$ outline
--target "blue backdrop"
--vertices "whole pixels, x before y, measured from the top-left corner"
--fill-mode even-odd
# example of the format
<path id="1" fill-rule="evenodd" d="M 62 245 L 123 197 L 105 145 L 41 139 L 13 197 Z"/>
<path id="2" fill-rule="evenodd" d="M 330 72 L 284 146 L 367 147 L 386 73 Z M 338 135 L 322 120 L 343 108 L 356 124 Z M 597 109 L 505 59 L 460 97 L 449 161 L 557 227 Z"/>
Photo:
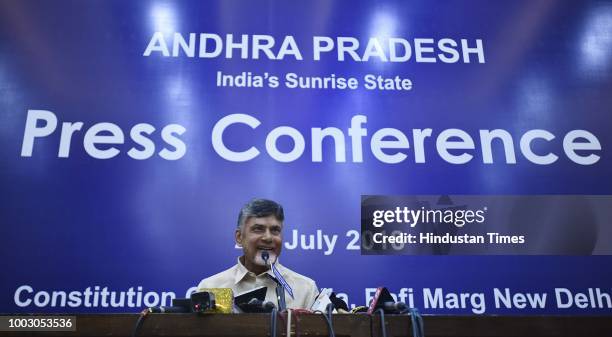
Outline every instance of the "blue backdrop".
<path id="1" fill-rule="evenodd" d="M 574 294 L 591 290 L 612 293 L 611 256 L 363 256 L 350 244 L 359 232 L 361 195 L 449 194 L 573 194 L 612 195 L 612 160 L 607 154 L 612 142 L 612 3 L 604 1 L 337 1 L 271 2 L 225 1 L 138 1 L 4 1 L 0 3 L 0 249 L 1 255 L 0 312 L 135 312 L 144 305 L 85 305 L 85 289 L 107 288 L 109 292 L 173 292 L 180 298 L 203 278 L 231 266 L 240 252 L 232 244 L 238 209 L 253 196 L 275 199 L 286 207 L 285 238 L 290 243 L 293 233 L 339 235 L 334 249 L 284 249 L 283 264 L 316 280 L 317 284 L 347 294 L 350 304 L 365 304 L 367 289 L 385 285 L 395 294 L 403 288 L 413 289 L 415 305 L 430 313 L 472 314 L 474 305 L 429 307 L 423 303 L 423 289 L 486 294 L 486 313 L 544 314 L 610 314 L 610 306 L 564 306 L 555 301 L 555 289 L 565 288 Z M 353 37 L 360 42 L 358 53 L 362 57 L 370 37 L 385 41 L 390 37 L 404 38 L 412 47 L 412 57 L 404 62 L 384 62 L 380 56 L 364 61 L 338 59 L 338 37 Z M 199 57 L 200 44 L 191 58 L 182 48 L 172 57 L 176 32 L 188 42 L 190 33 L 217 34 L 226 48 L 228 33 L 237 41 L 245 33 L 251 41 L 246 59 L 235 49 L 233 56 Z M 442 130 L 462 129 L 475 140 L 474 158 L 465 164 L 451 164 L 437 155 L 435 138 Z M 371 136 L 382 127 L 404 131 L 410 142 L 406 160 L 396 164 L 383 163 L 371 150 Z M 274 159 L 266 149 L 266 137 L 277 126 L 291 126 L 305 137 L 305 150 L 299 158 L 285 163 Z M 240 123 L 227 127 L 222 139 L 227 148 L 240 152 L 255 146 L 261 154 L 243 163 L 226 160 L 213 146 L 213 128 L 225 115 L 246 114 L 262 122 L 256 129 Z M 567 132 L 580 129 L 595 135 L 600 143 L 598 162 L 580 166 L 565 155 L 562 141 Z M 96 159 L 86 148 L 86 132 L 97 123 L 115 123 L 125 140 L 111 145 L 93 145 L 100 150 L 115 148 L 120 152 L 110 159 Z M 356 90 L 286 88 L 283 77 L 287 75 L 355 77 L 360 83 Z M 478 130 L 502 129 L 513 135 L 516 164 L 507 164 L 502 147 L 493 147 L 494 163 L 484 164 Z M 346 162 L 336 162 L 332 138 L 324 140 L 322 162 L 312 161 L 311 128 L 337 127 L 345 136 Z M 472 53 L 470 62 L 441 63 L 437 41 L 466 39 L 471 47 L 482 41 L 483 63 Z M 276 54 L 287 35 L 293 37 L 303 59 L 289 55 L 280 60 L 252 56 L 254 35 L 272 36 Z M 554 141 L 534 140 L 534 153 L 555 153 L 560 158 L 550 165 L 538 165 L 526 159 L 518 147 L 521 136 L 531 129 L 544 129 L 555 135 Z M 494 289 L 549 294 L 544 308 L 495 307 Z M 34 137 L 30 156 L 23 153 L 28 136 L 26 123 L 34 110 L 51 111 L 58 126 L 46 136 Z M 233 87 L 217 85 L 217 73 L 278 76 L 279 87 Z M 367 90 L 363 87 L 365 74 L 411 79 L 410 91 Z M 348 130 L 355 115 L 366 116 L 362 163 L 355 159 Z M 144 122 L 156 128 L 148 137 L 155 149 L 148 159 L 138 160 L 127 154 L 132 149 L 151 148 L 151 144 L 129 135 L 133 126 Z M 424 145 L 426 163 L 415 162 L 411 130 L 432 128 L 434 136 Z M 59 156 L 62 128 L 81 121 L 83 126 L 72 135 L 68 156 Z M 337 44 L 319 60 L 313 58 L 315 35 L 328 37 Z M 433 51 L 423 51 L 437 62 L 420 62 L 416 60 L 415 39 L 431 39 Z M 278 138 L 278 151 L 289 153 L 295 144 L 288 135 Z M 174 123 L 186 130 L 162 138 L 162 128 Z M 53 292 L 76 292 L 71 305 Z M 159 153 L 164 148 L 177 154 L 178 160 L 166 160 Z M 33 120 L 31 127 L 42 132 L 46 122 Z M 599 218 L 599 225 L 609 229 L 609 219 Z M 145 55 L 150 43 L 158 49 Z M 386 41 L 381 51 L 390 56 Z M 153 40 L 158 31 L 164 42 Z M 386 149 L 389 155 L 401 150 Z"/>

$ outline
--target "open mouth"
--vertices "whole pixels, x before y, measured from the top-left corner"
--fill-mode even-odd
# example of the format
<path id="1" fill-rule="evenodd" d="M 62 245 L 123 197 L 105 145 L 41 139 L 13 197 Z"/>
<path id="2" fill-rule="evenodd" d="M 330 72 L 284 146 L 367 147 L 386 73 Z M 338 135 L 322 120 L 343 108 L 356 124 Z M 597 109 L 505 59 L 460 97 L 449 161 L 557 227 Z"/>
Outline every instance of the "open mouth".
<path id="1" fill-rule="evenodd" d="M 258 250 L 260 250 L 273 251 L 274 249 L 275 248 L 267 247 L 258 247 Z"/>

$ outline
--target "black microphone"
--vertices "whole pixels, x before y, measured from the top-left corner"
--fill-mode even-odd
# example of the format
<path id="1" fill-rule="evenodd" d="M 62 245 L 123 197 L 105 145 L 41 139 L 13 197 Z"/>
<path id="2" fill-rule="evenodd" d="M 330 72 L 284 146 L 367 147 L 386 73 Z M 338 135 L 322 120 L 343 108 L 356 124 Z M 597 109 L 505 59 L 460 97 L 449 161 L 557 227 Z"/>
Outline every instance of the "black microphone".
<path id="1" fill-rule="evenodd" d="M 268 277 L 273 280 L 276 284 L 275 290 L 278 304 L 278 307 L 279 311 L 283 311 L 287 309 L 286 305 L 285 292 L 283 285 L 275 277 L 269 274 L 267 274 Z"/>
<path id="2" fill-rule="evenodd" d="M 383 302 L 382 307 L 385 312 L 394 313 L 400 313 L 406 310 L 407 309 L 407 305 L 405 303 L 401 302 Z"/>
<path id="3" fill-rule="evenodd" d="M 283 285 L 273 276 L 269 274 L 268 275 L 276 284 L 276 292 L 279 310 L 282 311 L 286 310 L 286 303 Z M 269 254 L 266 250 L 262 251 L 261 256 L 267 267 L 269 259 Z"/>
<path id="4" fill-rule="evenodd" d="M 259 311 L 269 312 L 273 310 L 273 309 L 277 307 L 272 302 L 268 301 L 263 301 L 256 298 L 252 298 L 247 304 L 248 307 Z"/>
<path id="5" fill-rule="evenodd" d="M 385 313 L 402 313 L 402 311 L 407 309 L 406 304 L 401 302 L 396 302 L 391 295 L 387 288 L 383 287 L 379 287 L 376 292 L 372 301 L 369 306 L 367 313 L 372 315 L 378 309 L 383 309 Z"/>
<path id="6" fill-rule="evenodd" d="M 244 312 L 249 313 L 254 313 L 271 312 L 276 306 L 272 302 L 261 300 L 257 298 L 251 298 L 248 302 L 240 303 L 236 305 Z"/>
<path id="7" fill-rule="evenodd" d="M 347 303 L 342 300 L 343 299 L 338 298 L 334 292 L 333 292 L 329 295 L 329 299 L 334 306 L 334 308 L 340 312 L 340 310 L 344 310 L 344 311 L 348 312 L 349 310 Z"/>

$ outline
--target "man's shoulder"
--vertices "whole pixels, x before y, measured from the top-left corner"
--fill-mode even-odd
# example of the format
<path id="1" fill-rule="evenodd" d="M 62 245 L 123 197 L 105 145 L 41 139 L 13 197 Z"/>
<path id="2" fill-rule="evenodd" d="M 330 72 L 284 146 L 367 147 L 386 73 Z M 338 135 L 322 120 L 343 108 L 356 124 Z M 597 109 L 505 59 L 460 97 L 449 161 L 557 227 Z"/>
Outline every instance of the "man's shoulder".
<path id="1" fill-rule="evenodd" d="M 235 274 L 236 266 L 233 266 L 223 271 L 206 278 L 200 281 L 197 288 L 225 288 L 230 287 L 233 285 Z"/>

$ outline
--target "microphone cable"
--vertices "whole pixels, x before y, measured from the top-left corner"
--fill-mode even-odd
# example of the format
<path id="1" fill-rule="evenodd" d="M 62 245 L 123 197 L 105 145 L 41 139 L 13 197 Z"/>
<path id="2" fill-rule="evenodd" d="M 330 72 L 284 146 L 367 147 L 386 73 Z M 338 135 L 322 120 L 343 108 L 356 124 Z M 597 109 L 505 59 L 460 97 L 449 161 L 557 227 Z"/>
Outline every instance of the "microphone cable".
<path id="1" fill-rule="evenodd" d="M 412 332 L 412 336 L 415 337 L 425 337 L 424 329 L 424 325 L 422 317 L 418 309 L 414 308 L 410 308 L 406 310 L 403 312 L 409 314 L 411 318 Z"/>
<path id="2" fill-rule="evenodd" d="M 153 308 L 147 308 L 141 311 L 137 320 L 135 324 L 134 328 L 132 332 L 131 337 L 137 337 L 137 335 L 143 324 L 146 317 L 155 310 L 163 309 L 164 307 L 155 308 L 151 307 Z M 214 309 L 218 309 L 222 310 L 227 309 L 227 306 L 221 305 L 216 303 Z M 276 322 L 274 319 L 274 336 L 270 337 L 275 337 L 276 335 Z M 277 315 L 272 316 L 275 318 L 276 316 Z M 172 308 L 176 308 L 174 307 L 169 307 Z"/>
<path id="3" fill-rule="evenodd" d="M 380 308 L 376 310 L 375 313 L 379 313 L 381 318 L 381 329 L 382 337 L 387 337 L 386 325 L 385 324 L 384 309 L 382 308 Z M 418 336 L 414 336 L 412 337 L 416 337 Z"/>
<path id="4" fill-rule="evenodd" d="M 278 308 L 277 310 L 275 306 L 271 311 L 270 314 L 270 337 L 276 337 L 277 335 L 277 320 Z"/>
<path id="5" fill-rule="evenodd" d="M 335 333 L 332 322 L 332 312 L 334 308 L 334 304 L 333 303 L 329 303 L 326 308 L 326 314 L 323 315 L 326 320 L 327 324 L 328 324 L 329 334 L 330 337 L 335 337 Z"/>
<path id="6" fill-rule="evenodd" d="M 148 308 L 147 308 L 142 311 L 141 312 L 137 320 L 131 335 L 132 337 L 136 337 L 138 332 L 142 326 L 144 322 L 144 320 L 151 312 L 152 311 Z"/>
<path id="7" fill-rule="evenodd" d="M 333 303 L 329 303 L 326 308 L 326 312 L 319 310 L 314 311 L 314 313 L 318 313 L 322 314 L 325 320 L 328 327 L 329 336 L 331 337 L 335 337 L 335 332 L 333 328 L 332 319 L 332 312 L 334 307 Z"/>

